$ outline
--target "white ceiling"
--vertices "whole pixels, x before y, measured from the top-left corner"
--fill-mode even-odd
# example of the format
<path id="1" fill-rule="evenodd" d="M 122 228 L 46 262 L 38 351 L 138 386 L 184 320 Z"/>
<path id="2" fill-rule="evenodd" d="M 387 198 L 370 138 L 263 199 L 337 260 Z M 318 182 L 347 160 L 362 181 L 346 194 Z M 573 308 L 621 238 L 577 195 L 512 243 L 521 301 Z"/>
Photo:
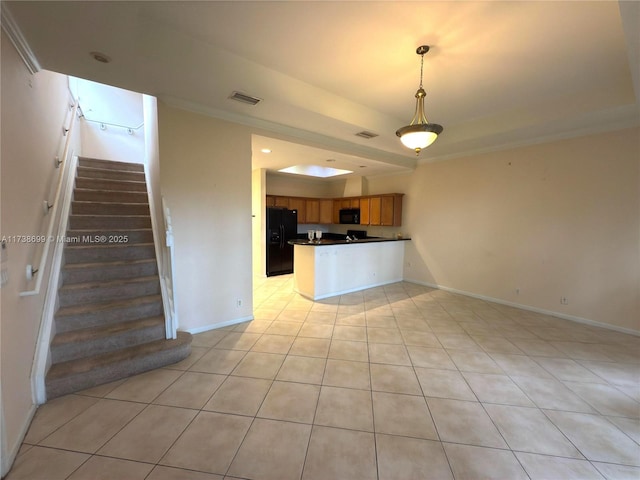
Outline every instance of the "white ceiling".
<path id="1" fill-rule="evenodd" d="M 271 155 L 265 156 L 254 150 L 254 166 L 266 168 L 335 158 L 334 167 L 367 165 L 355 174 L 377 175 L 415 168 L 416 155 L 401 145 L 394 131 L 411 121 L 421 65 L 414 49 L 423 43 L 432 46 L 425 58 L 424 85 L 427 92 L 426 112 L 429 120 L 445 127 L 437 142 L 421 153 L 420 161 L 444 160 L 467 154 L 609 130 L 640 124 L 640 51 L 640 3 L 608 1 L 439 1 L 259 1 L 61 2 L 3 1 L 3 12 L 12 16 L 42 68 L 157 96 L 168 103 L 274 132 Z M 264 99 L 255 107 L 227 99 L 234 89 Z M 88 53 L 99 51 L 113 58 L 110 64 L 97 63 Z M 380 135 L 368 141 L 354 135 L 364 129 Z M 287 143 L 283 138 L 311 146 L 311 150 Z M 255 136 L 255 148 L 267 138 Z"/>

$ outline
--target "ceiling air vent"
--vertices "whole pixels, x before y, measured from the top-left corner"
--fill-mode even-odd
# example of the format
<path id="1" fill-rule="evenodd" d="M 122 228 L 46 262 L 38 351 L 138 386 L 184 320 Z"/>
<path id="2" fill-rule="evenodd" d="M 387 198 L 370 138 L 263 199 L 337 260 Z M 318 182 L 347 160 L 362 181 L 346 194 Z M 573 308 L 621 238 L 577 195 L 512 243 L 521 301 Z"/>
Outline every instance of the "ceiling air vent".
<path id="1" fill-rule="evenodd" d="M 235 91 L 227 98 L 241 102 L 246 104 L 255 105 L 261 101 L 261 99 L 256 97 L 251 96 L 241 92 Z"/>
<path id="2" fill-rule="evenodd" d="M 355 135 L 368 140 L 369 139 L 377 137 L 379 135 L 372 132 L 366 131 L 362 131 L 355 134 Z"/>

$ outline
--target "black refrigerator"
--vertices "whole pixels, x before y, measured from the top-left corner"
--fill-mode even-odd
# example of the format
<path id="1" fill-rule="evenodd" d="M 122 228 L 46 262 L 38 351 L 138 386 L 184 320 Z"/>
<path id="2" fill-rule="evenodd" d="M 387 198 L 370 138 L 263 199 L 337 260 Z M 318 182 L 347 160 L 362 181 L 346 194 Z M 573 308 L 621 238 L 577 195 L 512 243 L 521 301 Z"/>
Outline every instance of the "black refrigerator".
<path id="1" fill-rule="evenodd" d="M 293 245 L 288 244 L 288 241 L 297 238 L 297 210 L 290 210 L 280 207 L 268 207 L 266 218 L 266 242 L 267 246 L 266 253 L 266 276 L 272 276 L 293 273 Z"/>

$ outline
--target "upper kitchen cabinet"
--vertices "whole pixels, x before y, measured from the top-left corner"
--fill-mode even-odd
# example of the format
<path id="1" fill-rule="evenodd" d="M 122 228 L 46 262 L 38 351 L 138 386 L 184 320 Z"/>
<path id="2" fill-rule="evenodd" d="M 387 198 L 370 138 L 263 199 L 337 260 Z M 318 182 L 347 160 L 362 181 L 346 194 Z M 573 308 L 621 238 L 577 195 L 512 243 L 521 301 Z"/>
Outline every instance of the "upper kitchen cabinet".
<path id="1" fill-rule="evenodd" d="M 360 225 L 370 225 L 370 197 L 364 197 L 359 200 L 360 216 Z"/>
<path id="2" fill-rule="evenodd" d="M 402 198 L 403 194 L 383 194 L 360 199 L 361 220 L 361 224 L 365 225 L 380 226 L 401 226 L 402 218 Z"/>
<path id="3" fill-rule="evenodd" d="M 316 199 L 306 199 L 306 214 L 305 219 L 306 219 L 305 223 L 312 224 L 320 224 L 320 200 Z"/>
<path id="4" fill-rule="evenodd" d="M 288 208 L 291 210 L 297 210 L 298 223 L 305 223 L 306 215 L 306 199 L 302 198 L 294 197 L 289 197 Z"/>
<path id="5" fill-rule="evenodd" d="M 319 202 L 319 224 L 329 224 L 333 223 L 333 216 L 334 200 L 330 199 L 320 199 Z"/>
<path id="6" fill-rule="evenodd" d="M 394 193 L 369 196 L 331 199 L 321 198 L 287 197 L 283 196 L 267 195 L 266 200 L 267 206 L 285 207 L 291 210 L 298 210 L 298 224 L 340 224 L 339 213 L 341 209 L 347 209 L 360 208 L 360 225 L 385 226 L 401 226 L 402 216 L 402 200 L 403 194 Z"/>
<path id="7" fill-rule="evenodd" d="M 290 198 L 282 196 L 266 195 L 266 205 L 269 207 L 280 207 L 289 208 L 289 202 Z"/>

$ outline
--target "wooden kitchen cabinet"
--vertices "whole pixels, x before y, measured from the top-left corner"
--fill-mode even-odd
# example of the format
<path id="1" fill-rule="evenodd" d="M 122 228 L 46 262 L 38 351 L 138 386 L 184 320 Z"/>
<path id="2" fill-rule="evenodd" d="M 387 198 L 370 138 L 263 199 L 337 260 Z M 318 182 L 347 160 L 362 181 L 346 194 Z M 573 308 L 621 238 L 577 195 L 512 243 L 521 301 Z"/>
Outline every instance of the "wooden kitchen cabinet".
<path id="1" fill-rule="evenodd" d="M 359 197 L 339 198 L 335 199 L 292 197 L 266 195 L 266 205 L 298 210 L 298 224 L 340 224 L 339 211 L 343 209 L 360 208 L 360 225 L 385 226 L 401 226 L 402 216 L 402 200 L 403 194 L 396 193 Z"/>
<path id="2" fill-rule="evenodd" d="M 333 219 L 332 223 L 336 224 L 340 224 L 339 212 L 341 208 L 341 201 L 338 199 L 334 199 L 333 204 Z"/>
<path id="3" fill-rule="evenodd" d="M 384 226 L 401 226 L 402 216 L 402 194 L 390 194 L 384 195 L 366 197 L 360 198 L 361 225 Z"/>
<path id="4" fill-rule="evenodd" d="M 379 225 L 386 226 L 401 226 L 402 222 L 402 194 L 391 194 L 389 195 L 382 195 L 379 197 L 380 207 Z"/>
<path id="5" fill-rule="evenodd" d="M 381 199 L 381 225 L 386 226 L 394 226 L 394 217 L 395 209 L 394 211 L 395 199 L 393 196 L 382 196 Z"/>
<path id="6" fill-rule="evenodd" d="M 359 208 L 360 206 L 360 197 L 351 197 L 349 198 L 345 198 L 337 199 L 333 200 L 338 203 L 339 203 L 339 209 L 344 209 Z"/>
<path id="7" fill-rule="evenodd" d="M 319 224 L 329 224 L 333 223 L 333 211 L 334 201 L 331 199 L 321 199 L 319 202 Z"/>
<path id="8" fill-rule="evenodd" d="M 360 225 L 370 225 L 370 198 L 367 197 L 359 199 L 360 217 Z"/>
<path id="9" fill-rule="evenodd" d="M 306 223 L 306 199 L 297 197 L 290 197 L 288 204 L 288 209 L 293 210 L 297 210 L 298 223 Z"/>
<path id="10" fill-rule="evenodd" d="M 319 224 L 320 222 L 320 200 L 316 199 L 306 199 L 306 222 L 304 223 Z"/>
<path id="11" fill-rule="evenodd" d="M 376 226 L 381 225 L 381 197 L 370 197 L 369 202 L 370 207 L 369 212 L 369 225 L 373 225 Z"/>
<path id="12" fill-rule="evenodd" d="M 289 208 L 289 197 L 270 195 L 266 195 L 266 206 L 271 207 L 282 207 Z"/>

